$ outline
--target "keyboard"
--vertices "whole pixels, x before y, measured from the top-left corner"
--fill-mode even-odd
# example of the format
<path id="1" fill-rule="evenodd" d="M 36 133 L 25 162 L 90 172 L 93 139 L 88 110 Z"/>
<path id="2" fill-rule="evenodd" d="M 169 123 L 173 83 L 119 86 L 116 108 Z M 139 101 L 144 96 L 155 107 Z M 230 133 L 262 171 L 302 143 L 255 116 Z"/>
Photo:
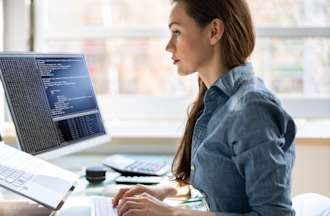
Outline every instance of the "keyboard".
<path id="1" fill-rule="evenodd" d="M 165 161 L 145 160 L 135 160 L 130 158 L 126 156 L 119 155 L 117 154 L 118 155 L 113 155 L 107 158 L 103 161 L 104 166 L 108 166 L 116 171 L 121 173 L 124 175 L 136 175 L 143 176 L 143 175 L 160 176 L 165 174 L 170 170 L 170 166 L 169 163 Z"/>
<path id="2" fill-rule="evenodd" d="M 16 187 L 20 187 L 22 186 L 34 176 L 33 174 L 27 173 L 21 170 L 19 170 L 5 166 L 0 165 L 0 181 L 6 182 L 6 183 Z"/>
<path id="3" fill-rule="evenodd" d="M 19 188 L 21 187 L 27 182 L 32 179 L 35 175 L 33 174 L 36 167 L 38 167 L 38 164 L 35 164 L 36 166 L 29 166 L 25 163 L 22 160 L 20 156 L 9 151 L 5 151 L 0 153 L 0 181 L 4 184 L 14 186 L 15 188 Z"/>
<path id="4" fill-rule="evenodd" d="M 117 211 L 116 209 L 112 207 L 112 199 L 107 197 L 99 196 L 91 196 L 91 216 L 118 216 Z"/>

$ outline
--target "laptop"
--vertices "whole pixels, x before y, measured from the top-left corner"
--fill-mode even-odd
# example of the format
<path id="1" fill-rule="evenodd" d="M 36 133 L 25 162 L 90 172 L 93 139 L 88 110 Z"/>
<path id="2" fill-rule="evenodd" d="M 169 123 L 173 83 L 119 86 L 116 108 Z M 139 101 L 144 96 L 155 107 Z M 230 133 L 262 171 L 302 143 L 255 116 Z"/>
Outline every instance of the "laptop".
<path id="1" fill-rule="evenodd" d="M 51 209 L 56 210 L 60 209 L 69 194 L 73 189 L 78 180 L 78 176 L 72 173 L 26 153 L 0 142 L 0 186 L 1 186 L 15 193 L 19 194 L 45 206 Z"/>

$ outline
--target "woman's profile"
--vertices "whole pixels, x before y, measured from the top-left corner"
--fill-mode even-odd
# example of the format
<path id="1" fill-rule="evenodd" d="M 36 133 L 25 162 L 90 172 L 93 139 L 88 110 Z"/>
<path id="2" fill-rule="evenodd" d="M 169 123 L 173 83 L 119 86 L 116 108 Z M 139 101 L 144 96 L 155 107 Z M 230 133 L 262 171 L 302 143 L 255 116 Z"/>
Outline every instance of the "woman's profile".
<path id="1" fill-rule="evenodd" d="M 142 215 L 191 215 L 245 216 L 268 215 L 295 215 L 291 201 L 291 176 L 295 155 L 294 141 L 296 130 L 294 122 L 282 107 L 278 98 L 267 89 L 262 80 L 254 75 L 253 67 L 249 59 L 255 45 L 255 36 L 253 24 L 246 0 L 174 0 L 169 18 L 169 27 L 171 34 L 166 50 L 172 54 L 172 59 L 177 68 L 178 74 L 183 76 L 197 73 L 199 78 L 199 92 L 189 111 L 185 130 L 173 162 L 172 171 L 178 183 L 177 187 L 170 185 L 163 185 L 151 187 L 137 186 L 120 190 L 113 200 L 113 205 L 117 207 L 119 216 Z M 180 195 L 180 186 L 191 185 L 202 193 L 209 207 L 209 212 L 188 210 L 170 206 L 160 201 L 169 196 Z"/>

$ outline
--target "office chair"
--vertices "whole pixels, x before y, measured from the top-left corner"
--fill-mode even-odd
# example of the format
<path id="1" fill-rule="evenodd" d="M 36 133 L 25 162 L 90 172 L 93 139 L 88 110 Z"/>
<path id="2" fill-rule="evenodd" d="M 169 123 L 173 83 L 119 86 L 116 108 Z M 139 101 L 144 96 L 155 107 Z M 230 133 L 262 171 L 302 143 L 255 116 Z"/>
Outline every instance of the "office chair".
<path id="1" fill-rule="evenodd" d="M 305 193 L 297 196 L 293 198 L 293 208 L 294 208 L 296 212 L 296 216 L 330 216 L 330 198 L 319 194 L 313 193 Z"/>

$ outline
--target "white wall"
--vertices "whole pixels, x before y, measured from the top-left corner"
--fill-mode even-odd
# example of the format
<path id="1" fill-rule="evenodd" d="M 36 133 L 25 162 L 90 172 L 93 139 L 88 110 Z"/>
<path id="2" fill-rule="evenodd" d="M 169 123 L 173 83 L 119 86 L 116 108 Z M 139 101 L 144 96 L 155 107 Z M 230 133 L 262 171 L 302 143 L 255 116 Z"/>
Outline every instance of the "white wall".
<path id="1" fill-rule="evenodd" d="M 330 142 L 328 139 L 328 144 L 312 144 L 314 143 L 306 144 L 298 144 L 296 150 L 297 155 L 294 169 L 293 178 L 293 194 L 295 195 L 308 192 L 312 192 L 322 194 L 330 197 Z"/>

